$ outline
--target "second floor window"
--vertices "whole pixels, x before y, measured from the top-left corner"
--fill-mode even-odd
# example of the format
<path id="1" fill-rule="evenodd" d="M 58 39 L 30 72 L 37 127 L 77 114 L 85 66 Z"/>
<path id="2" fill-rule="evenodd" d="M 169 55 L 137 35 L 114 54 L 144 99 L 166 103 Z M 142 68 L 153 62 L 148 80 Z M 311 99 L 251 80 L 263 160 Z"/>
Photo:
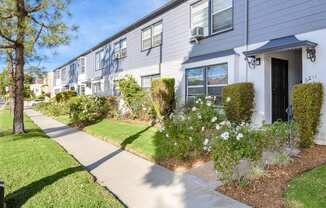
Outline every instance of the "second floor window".
<path id="1" fill-rule="evenodd" d="M 95 70 L 100 70 L 104 68 L 105 59 L 104 56 L 104 51 L 103 49 L 101 50 L 97 52 L 96 51 L 95 58 Z"/>
<path id="2" fill-rule="evenodd" d="M 62 81 L 66 81 L 67 77 L 67 72 L 66 68 L 63 68 L 61 71 L 61 79 Z"/>
<path id="3" fill-rule="evenodd" d="M 204 36 L 207 36 L 211 34 L 215 34 L 221 32 L 232 29 L 233 25 L 233 0 L 202 0 L 192 5 L 191 6 L 191 30 L 197 27 L 202 27 L 204 31 Z M 209 4 L 211 5 L 211 9 L 209 9 Z"/>
<path id="4" fill-rule="evenodd" d="M 162 44 L 162 35 L 163 29 L 162 22 L 159 22 L 148 27 L 143 30 L 142 31 L 142 36 L 141 34 L 142 42 L 142 50 L 146 50 L 151 48 L 156 47 Z"/>
<path id="5" fill-rule="evenodd" d="M 80 73 L 83 74 L 86 72 L 86 61 L 85 57 L 81 57 L 83 58 L 80 58 L 80 66 L 79 64 L 80 69 Z"/>
<path id="6" fill-rule="evenodd" d="M 123 39 L 114 44 L 114 57 L 117 59 L 123 58 L 127 57 L 127 39 Z"/>
<path id="7" fill-rule="evenodd" d="M 215 33 L 224 31 L 232 28 L 233 20 L 233 0 L 212 0 L 212 18 L 211 16 L 212 22 L 212 33 Z"/>
<path id="8" fill-rule="evenodd" d="M 54 78 L 55 80 L 60 79 L 60 70 L 58 70 L 54 72 Z"/>

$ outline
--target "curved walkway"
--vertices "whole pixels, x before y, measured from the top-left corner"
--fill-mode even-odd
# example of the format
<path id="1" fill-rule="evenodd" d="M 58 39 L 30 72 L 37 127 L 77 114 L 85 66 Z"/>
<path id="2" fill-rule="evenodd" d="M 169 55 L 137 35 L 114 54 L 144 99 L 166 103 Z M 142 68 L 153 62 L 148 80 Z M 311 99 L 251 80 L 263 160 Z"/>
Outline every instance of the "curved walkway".
<path id="1" fill-rule="evenodd" d="M 175 173 L 155 164 L 120 149 L 108 143 L 93 137 L 81 131 L 69 127 L 57 121 L 32 110 L 26 110 L 26 114 L 51 138 L 60 144 L 67 152 L 75 157 L 90 173 L 96 177 L 97 182 L 107 188 L 129 207 L 134 208 L 207 208 L 246 208 L 247 206 L 216 192 L 204 181 L 192 175 L 186 173 L 180 174 Z"/>

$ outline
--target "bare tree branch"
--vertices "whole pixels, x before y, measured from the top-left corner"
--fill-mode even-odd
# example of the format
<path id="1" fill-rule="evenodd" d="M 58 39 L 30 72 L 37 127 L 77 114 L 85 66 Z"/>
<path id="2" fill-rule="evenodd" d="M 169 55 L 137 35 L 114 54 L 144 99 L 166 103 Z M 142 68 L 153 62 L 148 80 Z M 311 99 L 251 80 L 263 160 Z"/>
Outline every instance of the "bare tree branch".
<path id="1" fill-rule="evenodd" d="M 0 45 L 0 49 L 13 49 L 16 47 L 13 45 Z"/>
<path id="2" fill-rule="evenodd" d="M 34 13 L 40 11 L 44 8 L 45 5 L 44 0 L 43 2 L 36 6 L 32 8 L 26 10 L 28 14 L 29 13 L 30 15 L 30 13 Z"/>
<path id="3" fill-rule="evenodd" d="M 39 39 L 44 27 L 44 25 L 41 25 L 40 29 L 37 34 L 32 44 L 32 48 L 34 48 L 34 46 L 38 40 Z"/>

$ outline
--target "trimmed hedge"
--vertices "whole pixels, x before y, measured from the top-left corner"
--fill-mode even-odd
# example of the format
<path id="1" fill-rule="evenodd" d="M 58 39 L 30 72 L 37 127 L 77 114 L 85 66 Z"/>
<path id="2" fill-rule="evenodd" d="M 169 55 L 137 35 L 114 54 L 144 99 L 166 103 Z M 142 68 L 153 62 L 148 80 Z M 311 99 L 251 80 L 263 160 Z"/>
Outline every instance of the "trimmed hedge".
<path id="1" fill-rule="evenodd" d="M 153 105 L 156 113 L 159 118 L 161 118 L 167 115 L 168 115 L 174 111 L 176 103 L 175 98 L 175 79 L 171 78 L 160 78 L 162 79 L 152 81 L 151 93 L 153 102 Z"/>
<path id="2" fill-rule="evenodd" d="M 59 103 L 66 102 L 72 98 L 72 97 L 76 97 L 77 96 L 77 92 L 73 91 L 64 91 L 66 92 L 61 92 L 57 94 L 56 93 L 55 100 Z"/>
<path id="3" fill-rule="evenodd" d="M 305 148 L 309 147 L 313 144 L 315 135 L 318 133 L 318 129 L 320 122 L 321 112 L 323 101 L 323 85 L 320 83 L 310 83 L 308 84 L 303 84 L 297 85 L 293 87 L 292 99 L 293 111 L 294 120 L 298 123 L 299 129 L 300 146 Z"/>
<path id="4" fill-rule="evenodd" d="M 254 106 L 254 97 L 255 99 L 254 85 L 251 83 L 235 83 L 237 84 L 232 84 L 225 87 L 223 91 L 223 104 L 227 119 L 232 122 L 239 124 L 242 122 L 246 122 L 250 123 L 253 112 Z"/>

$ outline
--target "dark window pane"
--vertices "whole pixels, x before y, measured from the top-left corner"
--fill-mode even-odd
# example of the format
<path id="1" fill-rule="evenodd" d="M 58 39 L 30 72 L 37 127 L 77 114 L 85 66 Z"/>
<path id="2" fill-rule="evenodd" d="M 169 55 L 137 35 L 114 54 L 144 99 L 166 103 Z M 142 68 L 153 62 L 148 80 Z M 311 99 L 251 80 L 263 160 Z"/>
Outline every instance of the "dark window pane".
<path id="1" fill-rule="evenodd" d="M 207 73 L 207 79 L 208 85 L 216 85 L 227 84 L 228 82 L 228 68 L 227 64 L 221 64 L 223 65 L 219 65 L 213 66 L 208 68 Z"/>
<path id="2" fill-rule="evenodd" d="M 213 96 L 216 97 L 216 103 L 217 105 L 221 105 L 222 103 L 222 96 L 223 88 L 225 87 L 208 87 L 208 94 L 209 96 Z"/>
<path id="3" fill-rule="evenodd" d="M 201 87 L 191 88 L 189 86 L 188 91 L 188 95 L 203 95 L 205 94 L 205 90 L 204 87 Z"/>
<path id="4" fill-rule="evenodd" d="M 212 20 L 213 18 L 213 30 L 214 34 L 216 32 L 222 31 L 226 29 L 228 29 L 232 27 L 233 19 L 232 8 L 225 10 L 221 12 L 214 14 Z"/>

